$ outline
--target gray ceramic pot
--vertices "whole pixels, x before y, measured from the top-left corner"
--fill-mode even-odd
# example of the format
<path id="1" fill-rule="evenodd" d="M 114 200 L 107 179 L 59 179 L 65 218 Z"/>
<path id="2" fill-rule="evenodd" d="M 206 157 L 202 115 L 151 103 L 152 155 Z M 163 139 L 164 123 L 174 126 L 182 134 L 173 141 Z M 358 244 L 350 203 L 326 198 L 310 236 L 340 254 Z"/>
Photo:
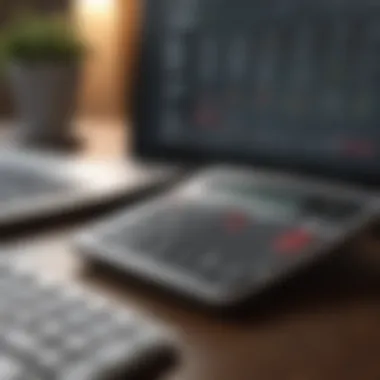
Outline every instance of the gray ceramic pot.
<path id="1" fill-rule="evenodd" d="M 17 136 L 26 142 L 39 145 L 43 144 L 54 145 L 61 145 L 72 139 L 72 120 L 76 109 L 77 101 L 77 95 L 79 84 L 79 65 L 71 64 L 30 64 L 14 63 L 10 68 L 10 76 L 11 90 L 13 94 L 15 111 L 19 120 L 18 127 Z"/>

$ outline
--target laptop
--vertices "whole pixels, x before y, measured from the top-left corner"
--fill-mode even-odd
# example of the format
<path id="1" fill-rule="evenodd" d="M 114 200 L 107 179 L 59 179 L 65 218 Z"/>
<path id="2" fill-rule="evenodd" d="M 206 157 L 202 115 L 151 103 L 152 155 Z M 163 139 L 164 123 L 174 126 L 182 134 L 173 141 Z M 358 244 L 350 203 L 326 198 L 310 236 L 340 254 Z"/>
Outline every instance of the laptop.
<path id="1" fill-rule="evenodd" d="M 0 230 L 5 231 L 17 229 L 22 226 L 29 226 L 38 221 L 52 221 L 52 217 L 57 218 L 66 215 L 75 215 L 81 212 L 94 210 L 99 207 L 109 207 L 113 202 L 133 201 L 137 198 L 142 198 L 163 188 L 176 178 L 179 172 L 174 166 L 170 168 L 162 165 L 147 165 L 123 158 L 106 161 L 102 160 L 78 158 L 69 158 L 63 155 L 19 149 L 3 148 L 0 152 Z"/>
<path id="2" fill-rule="evenodd" d="M 165 193 L 117 213 L 87 228 L 75 240 L 77 251 L 89 262 L 114 269 L 129 277 L 137 278 L 157 289 L 165 289 L 208 306 L 231 307 L 269 288 L 322 259 L 379 218 L 380 160 L 380 5 L 372 1 L 331 1 L 327 2 L 238 0 L 147 0 L 144 7 L 143 30 L 134 111 L 137 153 L 148 159 L 188 163 L 198 167 L 191 176 Z"/>

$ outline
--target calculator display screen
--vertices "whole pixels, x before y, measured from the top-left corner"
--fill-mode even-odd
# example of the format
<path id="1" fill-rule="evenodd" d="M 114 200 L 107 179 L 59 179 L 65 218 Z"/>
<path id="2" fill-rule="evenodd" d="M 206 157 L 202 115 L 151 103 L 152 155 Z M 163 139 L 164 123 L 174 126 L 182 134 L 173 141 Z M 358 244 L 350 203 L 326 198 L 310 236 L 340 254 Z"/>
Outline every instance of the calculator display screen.
<path id="1" fill-rule="evenodd" d="M 248 207 L 260 207 L 263 211 L 272 212 L 288 216 L 299 216 L 301 212 L 301 206 L 305 198 L 296 194 L 286 193 L 285 189 L 262 188 L 255 188 L 245 189 L 236 187 L 227 189 L 223 188 L 223 191 L 229 195 L 233 201 L 241 202 Z"/>
<path id="2" fill-rule="evenodd" d="M 261 160 L 279 165 L 302 166 L 373 178 L 380 169 L 380 2 L 368 1 L 350 1 L 234 0 L 147 0 L 145 10 L 144 35 L 140 76 L 136 132 L 139 148 L 165 155 L 187 153 L 195 157 L 250 160 L 255 163 Z"/>

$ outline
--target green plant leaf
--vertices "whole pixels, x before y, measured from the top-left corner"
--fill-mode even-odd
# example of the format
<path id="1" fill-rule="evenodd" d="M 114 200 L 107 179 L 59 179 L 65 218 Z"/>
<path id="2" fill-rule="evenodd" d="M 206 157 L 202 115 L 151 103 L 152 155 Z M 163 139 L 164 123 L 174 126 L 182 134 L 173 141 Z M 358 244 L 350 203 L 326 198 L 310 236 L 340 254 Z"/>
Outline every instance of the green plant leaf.
<path id="1" fill-rule="evenodd" d="M 3 60 L 18 61 L 30 63 L 49 62 L 75 62 L 82 59 L 86 54 L 88 50 L 86 45 L 79 36 L 70 22 L 61 16 L 47 15 L 36 15 L 28 14 L 20 17 L 13 21 L 4 32 L 1 53 Z"/>

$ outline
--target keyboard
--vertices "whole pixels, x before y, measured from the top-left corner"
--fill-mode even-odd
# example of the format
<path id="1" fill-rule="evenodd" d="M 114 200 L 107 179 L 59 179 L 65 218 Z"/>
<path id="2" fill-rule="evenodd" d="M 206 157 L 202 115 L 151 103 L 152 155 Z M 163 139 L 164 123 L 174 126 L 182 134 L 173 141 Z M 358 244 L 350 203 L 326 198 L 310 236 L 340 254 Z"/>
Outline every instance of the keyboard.
<path id="1" fill-rule="evenodd" d="M 231 306 L 265 289 L 301 268 L 323 258 L 350 235 L 370 221 L 375 209 L 368 195 L 329 185 L 324 186 L 318 183 L 296 180 L 286 180 L 283 175 L 273 179 L 267 172 L 261 177 L 250 172 L 237 170 L 206 171 L 176 188 L 172 192 L 150 202 L 121 212 L 84 231 L 76 241 L 78 250 L 86 259 L 110 266 L 120 271 L 151 281 L 211 306 Z"/>
<path id="2" fill-rule="evenodd" d="M 173 365 L 176 354 L 174 339 L 151 321 L 126 309 L 114 305 L 98 296 L 94 296 L 81 289 L 49 281 L 10 261 L 1 261 L 0 266 L 0 380 L 86 380 L 119 379 L 154 379 L 163 371 L 168 369 Z"/>

